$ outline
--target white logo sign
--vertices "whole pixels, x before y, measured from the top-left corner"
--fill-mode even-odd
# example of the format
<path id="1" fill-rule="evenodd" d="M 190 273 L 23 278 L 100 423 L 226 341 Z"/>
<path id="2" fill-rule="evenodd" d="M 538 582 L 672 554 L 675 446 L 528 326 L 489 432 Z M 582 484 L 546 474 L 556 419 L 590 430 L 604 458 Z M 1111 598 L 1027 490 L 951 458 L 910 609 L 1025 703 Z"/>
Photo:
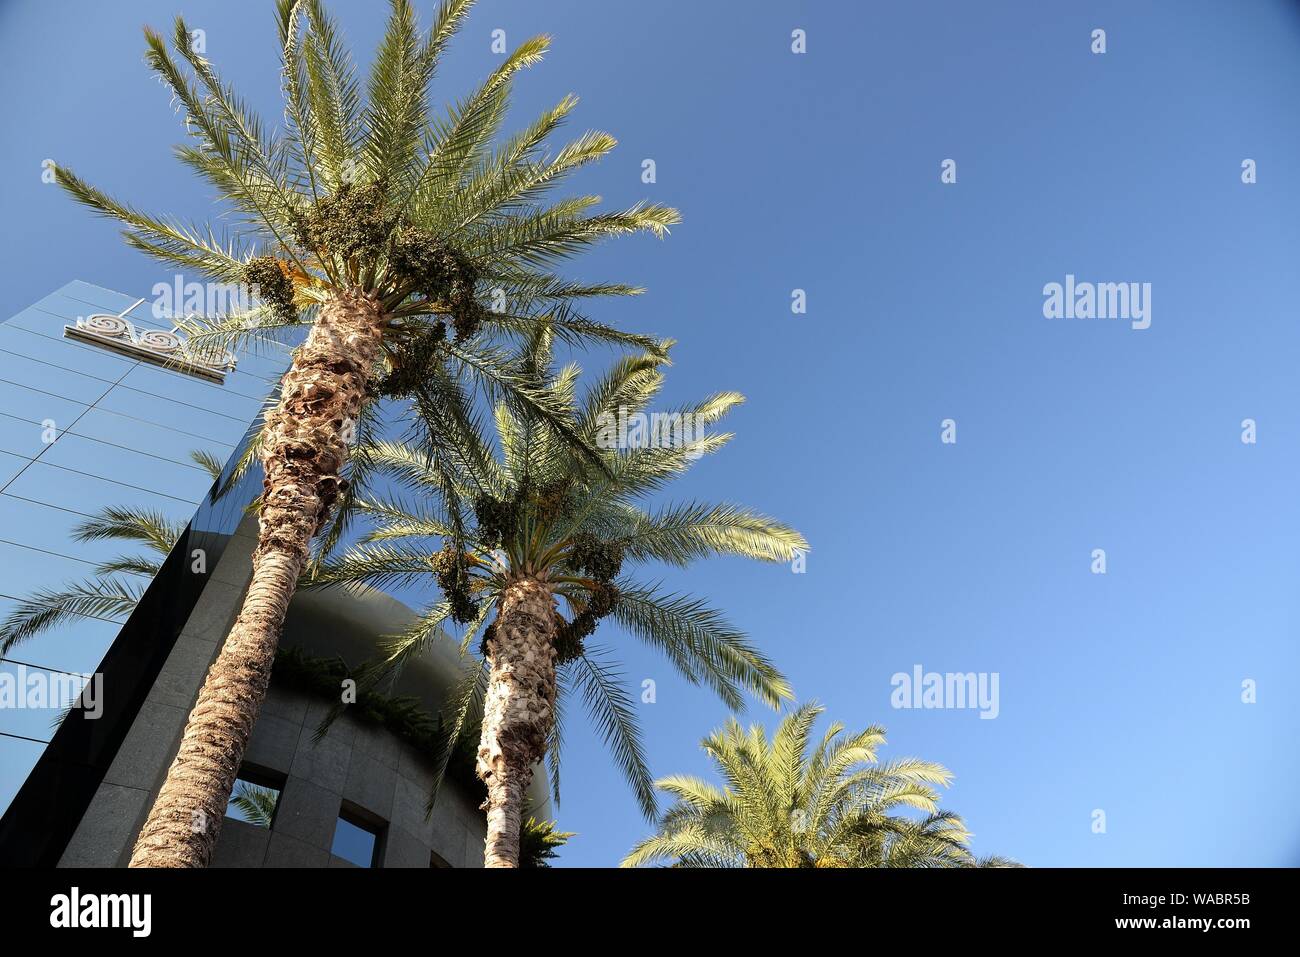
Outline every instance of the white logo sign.
<path id="1" fill-rule="evenodd" d="M 237 359 L 233 352 L 193 349 L 176 326 L 171 331 L 153 328 L 138 328 L 123 315 L 95 314 L 76 320 L 76 325 L 65 326 L 65 337 L 99 346 L 135 358 L 218 383 L 224 383 L 226 372 L 235 369 Z"/>

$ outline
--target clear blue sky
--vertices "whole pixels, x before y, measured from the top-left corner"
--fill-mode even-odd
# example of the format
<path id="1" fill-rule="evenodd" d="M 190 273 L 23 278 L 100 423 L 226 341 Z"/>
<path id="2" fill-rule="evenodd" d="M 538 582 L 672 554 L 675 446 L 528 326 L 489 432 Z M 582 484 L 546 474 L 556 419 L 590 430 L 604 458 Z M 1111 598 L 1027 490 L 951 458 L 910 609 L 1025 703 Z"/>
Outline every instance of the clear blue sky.
<path id="1" fill-rule="evenodd" d="M 624 326 L 680 339 L 667 398 L 686 400 L 724 387 L 747 393 L 732 447 L 701 466 L 677 492 L 741 500 L 795 523 L 814 544 L 806 575 L 735 561 L 714 562 L 668 580 L 709 595 L 777 659 L 802 697 L 816 697 L 847 725 L 886 724 L 892 753 L 941 761 L 957 774 L 946 803 L 968 818 L 980 853 L 1002 852 L 1034 865 L 1270 865 L 1300 863 L 1300 821 L 1279 807 L 1300 784 L 1297 729 L 1300 429 L 1296 263 L 1300 248 L 1300 17 L 1294 3 L 736 3 L 483 0 L 446 63 L 436 95 L 457 96 L 494 66 L 489 33 L 504 28 L 512 45 L 540 30 L 556 36 L 548 62 L 523 76 L 516 99 L 518 125 L 571 90 L 584 98 L 572 128 L 608 128 L 622 146 L 579 182 L 618 205 L 646 197 L 680 206 L 686 220 L 667 241 L 623 241 L 577 262 L 577 275 L 645 283 L 651 294 L 602 313 Z M 165 26 L 178 10 L 206 33 L 208 54 L 266 115 L 276 116 L 276 49 L 270 3 L 139 0 L 131 4 L 6 2 L 0 5 L 0 98 L 9 105 L 0 168 L 4 275 L 0 313 L 11 314 L 74 277 L 142 296 L 167 275 L 39 178 L 43 158 L 65 162 L 97 184 L 147 207 L 203 218 L 210 196 L 168 154 L 180 127 L 141 61 L 140 23 Z M 567 864 L 613 864 L 646 830 L 624 785 L 572 712 L 560 824 L 580 834 L 562 856 Z M 654 772 L 706 772 L 697 740 L 726 716 L 718 702 L 673 678 L 663 660 L 616 635 L 631 680 L 657 679 L 658 703 L 641 708 Z M 1044 319 L 1042 287 L 1070 273 L 1083 280 L 1152 282 L 1153 325 Z M 929 670 L 1000 673 L 1001 715 L 891 709 L 890 676 L 918 664 Z M 361 59 L 379 36 L 383 3 L 334 3 Z M 808 314 L 790 314 L 791 289 L 807 289 Z M 958 444 L 940 444 L 942 419 L 957 420 Z M 1108 574 L 1090 574 L 1092 549 L 1107 550 Z M 940 161 L 957 160 L 958 183 L 940 184 Z M 1259 183 L 1241 184 L 1242 159 L 1257 160 Z M 807 30 L 808 53 L 790 53 L 790 31 Z M 1245 417 L 1258 420 L 1258 444 L 1239 441 Z M 1106 29 L 1108 52 L 1091 54 L 1089 33 Z M 641 184 L 642 159 L 657 161 L 658 183 Z M 1258 681 L 1258 703 L 1240 702 L 1244 678 Z M 1106 811 L 1107 834 L 1092 834 L 1091 811 Z"/>

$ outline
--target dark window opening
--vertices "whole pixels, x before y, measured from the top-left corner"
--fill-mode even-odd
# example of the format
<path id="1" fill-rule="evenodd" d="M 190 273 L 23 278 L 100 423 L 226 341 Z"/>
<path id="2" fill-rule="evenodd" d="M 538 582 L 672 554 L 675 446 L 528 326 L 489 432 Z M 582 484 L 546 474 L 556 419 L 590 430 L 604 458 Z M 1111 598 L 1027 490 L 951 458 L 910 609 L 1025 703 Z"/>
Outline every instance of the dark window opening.
<path id="1" fill-rule="evenodd" d="M 226 809 L 226 817 L 260 827 L 270 828 L 273 824 L 275 813 L 284 785 L 284 777 L 273 772 L 245 765 L 240 771 Z"/>
<path id="2" fill-rule="evenodd" d="M 337 821 L 331 851 L 333 855 L 363 868 L 379 868 L 380 864 L 385 824 L 375 816 L 352 804 L 344 802 Z"/>

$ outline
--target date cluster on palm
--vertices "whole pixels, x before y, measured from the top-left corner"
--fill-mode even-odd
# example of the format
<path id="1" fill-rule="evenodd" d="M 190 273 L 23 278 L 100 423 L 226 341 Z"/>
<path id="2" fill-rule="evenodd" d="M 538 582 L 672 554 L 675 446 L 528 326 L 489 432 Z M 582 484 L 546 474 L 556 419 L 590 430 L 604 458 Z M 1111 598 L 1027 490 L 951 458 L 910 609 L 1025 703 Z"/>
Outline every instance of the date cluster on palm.
<path id="1" fill-rule="evenodd" d="M 396 288 L 442 306 L 439 312 L 450 316 L 458 343 L 474 335 L 482 321 L 483 308 L 474 295 L 480 274 L 471 259 L 418 226 L 404 221 L 400 214 L 388 209 L 385 187 L 377 183 L 362 185 L 343 183 L 333 195 L 319 200 L 309 211 L 294 218 L 295 238 L 303 248 L 312 250 L 318 258 L 349 262 L 385 262 Z"/>
<path id="2" fill-rule="evenodd" d="M 389 262 L 398 278 L 426 298 L 444 302 L 452 321 L 456 341 L 460 342 L 473 336 L 482 322 L 483 308 L 474 296 L 479 275 L 472 261 L 418 227 L 406 224 L 394 234 L 388 254 Z"/>
<path id="3" fill-rule="evenodd" d="M 253 295 L 268 307 L 276 320 L 287 323 L 297 322 L 297 312 L 294 305 L 294 289 L 285 264 L 274 256 L 267 255 L 250 259 L 243 268 L 244 283 L 253 290 Z"/>
<path id="4" fill-rule="evenodd" d="M 600 620 L 613 612 L 620 596 L 619 590 L 613 583 L 621 568 L 624 554 L 623 548 L 616 543 L 602 541 L 589 533 L 582 533 L 573 537 L 567 562 L 572 570 L 588 577 L 594 581 L 594 587 L 588 587 L 588 603 L 568 622 L 560 621 L 555 639 L 560 663 L 565 663 L 581 656 L 583 652 L 583 641 L 594 632 Z"/>
<path id="5" fill-rule="evenodd" d="M 471 594 L 471 581 L 468 571 L 468 558 L 465 552 L 448 542 L 441 550 L 433 555 L 430 561 L 439 586 L 450 606 L 450 618 L 461 624 L 466 624 L 476 619 L 479 609 Z"/>

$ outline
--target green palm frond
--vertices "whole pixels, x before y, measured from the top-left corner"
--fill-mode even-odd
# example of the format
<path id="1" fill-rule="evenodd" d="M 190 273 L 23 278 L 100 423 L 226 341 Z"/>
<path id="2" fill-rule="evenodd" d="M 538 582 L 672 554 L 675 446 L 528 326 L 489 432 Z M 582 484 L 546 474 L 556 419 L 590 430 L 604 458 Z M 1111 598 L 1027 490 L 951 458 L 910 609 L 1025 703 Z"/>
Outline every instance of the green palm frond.
<path id="1" fill-rule="evenodd" d="M 412 4 L 405 0 L 391 0 L 391 10 L 385 33 L 372 65 L 368 86 L 368 101 L 365 111 L 365 133 L 361 150 L 367 174 L 376 182 L 405 182 L 408 190 L 417 175 L 423 134 L 428 122 L 428 88 L 442 53 L 468 13 L 473 0 L 444 0 L 436 15 L 434 25 L 425 37 L 421 38 Z"/>
<path id="2" fill-rule="evenodd" d="M 376 498 L 372 500 L 358 499 L 354 510 L 355 514 L 370 519 L 374 524 L 360 539 L 360 544 L 406 538 L 439 538 L 450 537 L 453 533 L 452 525 L 420 504 L 406 506 L 395 501 Z"/>
<path id="3" fill-rule="evenodd" d="M 140 576 L 150 579 L 157 575 L 161 568 L 162 562 L 141 556 L 122 555 L 96 564 L 95 571 L 97 576 L 104 577 L 122 573 Z"/>
<path id="4" fill-rule="evenodd" d="M 274 789 L 251 784 L 240 779 L 229 803 L 244 816 L 245 822 L 258 827 L 270 828 L 279 795 Z"/>
<path id="5" fill-rule="evenodd" d="M 773 708 L 793 696 L 792 690 L 773 664 L 716 610 L 709 607 L 700 598 L 663 592 L 654 587 L 639 587 L 630 582 L 619 582 L 620 599 L 613 612 L 615 619 L 631 633 L 664 652 L 688 681 L 710 685 L 729 707 L 738 708 L 742 705 L 741 688 L 748 690 Z"/>
<path id="6" fill-rule="evenodd" d="M 191 460 L 209 474 L 213 482 L 220 478 L 225 466 L 226 460 L 222 458 L 216 453 L 205 450 L 191 450 L 190 455 Z"/>
<path id="7" fill-rule="evenodd" d="M 673 565 L 684 566 L 695 560 L 720 555 L 733 555 L 766 561 L 789 562 L 797 551 L 808 549 L 808 544 L 798 532 L 788 526 L 745 508 L 726 504 L 685 503 L 637 517 L 636 525 L 623 540 L 630 557 L 659 560 Z"/>
<path id="8" fill-rule="evenodd" d="M 448 766 L 467 728 L 476 726 L 481 721 L 483 702 L 487 686 L 488 674 L 485 662 L 470 659 L 460 676 L 449 698 L 449 713 L 443 715 L 443 732 L 440 736 L 440 746 L 435 763 L 433 788 L 426 803 L 426 816 L 432 813 L 440 787 L 444 780 Z"/>
<path id="9" fill-rule="evenodd" d="M 110 506 L 103 509 L 94 516 L 85 519 L 73 528 L 72 536 L 75 541 L 83 542 L 103 540 L 123 540 L 143 545 L 159 555 L 166 556 L 184 531 L 185 524 L 168 518 L 161 511 L 147 508 Z"/>
<path id="10" fill-rule="evenodd" d="M 332 191 L 356 177 L 358 149 L 361 133 L 361 93 L 350 55 L 343 45 L 335 24 L 319 0 L 305 0 L 308 27 L 301 41 L 306 100 L 314 125 L 313 155 L 317 158 L 324 185 Z"/>
<path id="11" fill-rule="evenodd" d="M 419 584 L 422 579 L 433 574 L 428 553 L 417 546 L 406 542 L 376 541 L 350 549 L 342 556 L 319 563 L 304 584 L 310 587 L 343 587 L 355 590 L 362 586 L 383 589 L 404 588 Z"/>
<path id="12" fill-rule="evenodd" d="M 656 834 L 638 843 L 622 862 L 621 866 L 634 867 L 668 863 L 678 866 L 702 868 L 723 868 L 744 866 L 743 858 L 737 856 L 734 848 L 724 835 L 713 833 L 699 825 L 685 825 L 669 833 Z"/>
<path id="13" fill-rule="evenodd" d="M 519 862 L 519 868 L 551 868 L 549 861 L 558 857 L 558 850 L 577 834 L 559 831 L 555 821 L 539 821 L 530 815 L 521 827 Z"/>
<path id="14" fill-rule="evenodd" d="M 7 653 L 15 646 L 46 631 L 82 617 L 121 621 L 137 606 L 146 584 L 121 578 L 108 577 L 103 579 L 77 582 L 53 589 L 40 589 L 16 602 L 0 626 L 0 653 Z"/>
<path id="15" fill-rule="evenodd" d="M 519 71 L 540 62 L 550 43 L 548 36 L 532 37 L 516 48 L 469 98 L 451 110 L 445 121 L 432 121 L 423 166 L 416 175 L 407 195 L 414 220 L 430 224 L 442 239 L 449 239 L 455 231 L 440 222 L 446 211 L 433 205 L 438 197 L 451 195 L 455 186 L 461 183 L 471 167 L 483 154 L 503 120 L 512 77 Z"/>
<path id="16" fill-rule="evenodd" d="M 164 263 L 192 270 L 219 282 L 237 282 L 242 278 L 244 247 L 239 239 L 234 237 L 220 238 L 209 229 L 149 215 L 116 200 L 82 180 L 66 167 L 59 166 L 56 171 L 56 182 L 78 202 L 99 214 L 119 221 L 124 226 L 123 237 L 130 246 Z"/>
<path id="17" fill-rule="evenodd" d="M 598 202 L 598 197 L 582 197 L 557 204 L 551 208 L 490 224 L 467 239 L 473 254 L 492 268 L 549 269 L 559 262 L 585 250 L 605 239 L 648 231 L 660 239 L 666 236 L 670 227 L 681 222 L 676 210 L 659 204 L 639 203 L 623 211 L 583 215 Z"/>
<path id="18" fill-rule="evenodd" d="M 162 511 L 141 507 L 109 506 L 84 519 L 71 529 L 71 538 L 77 542 L 122 541 L 143 547 L 147 554 L 126 554 L 102 561 L 95 566 L 96 577 L 55 588 L 38 589 L 16 603 L 0 627 L 0 653 L 6 652 L 17 644 L 82 617 L 91 617 L 121 622 L 134 610 L 150 580 L 154 578 L 186 528 L 186 523 L 168 518 Z M 192 453 L 197 463 L 204 454 Z"/>
<path id="19" fill-rule="evenodd" d="M 210 64 L 194 50 L 187 25 L 178 16 L 173 33 L 173 48 L 194 70 L 194 79 L 189 79 L 173 57 L 162 34 L 145 27 L 146 63 L 154 70 L 181 109 L 193 144 L 176 148 L 178 158 L 218 190 L 219 195 L 240 213 L 246 229 L 272 237 L 277 244 L 287 249 L 295 215 L 303 204 L 284 181 L 284 171 L 272 156 L 277 151 L 266 142 L 263 126 L 217 77 Z"/>
<path id="20" fill-rule="evenodd" d="M 658 812 L 653 780 L 648 768 L 633 699 L 623 682 L 623 676 L 601 661 L 609 655 L 599 649 L 589 649 L 571 664 L 594 726 L 600 731 L 617 764 L 627 780 L 644 815 L 653 821 Z"/>

